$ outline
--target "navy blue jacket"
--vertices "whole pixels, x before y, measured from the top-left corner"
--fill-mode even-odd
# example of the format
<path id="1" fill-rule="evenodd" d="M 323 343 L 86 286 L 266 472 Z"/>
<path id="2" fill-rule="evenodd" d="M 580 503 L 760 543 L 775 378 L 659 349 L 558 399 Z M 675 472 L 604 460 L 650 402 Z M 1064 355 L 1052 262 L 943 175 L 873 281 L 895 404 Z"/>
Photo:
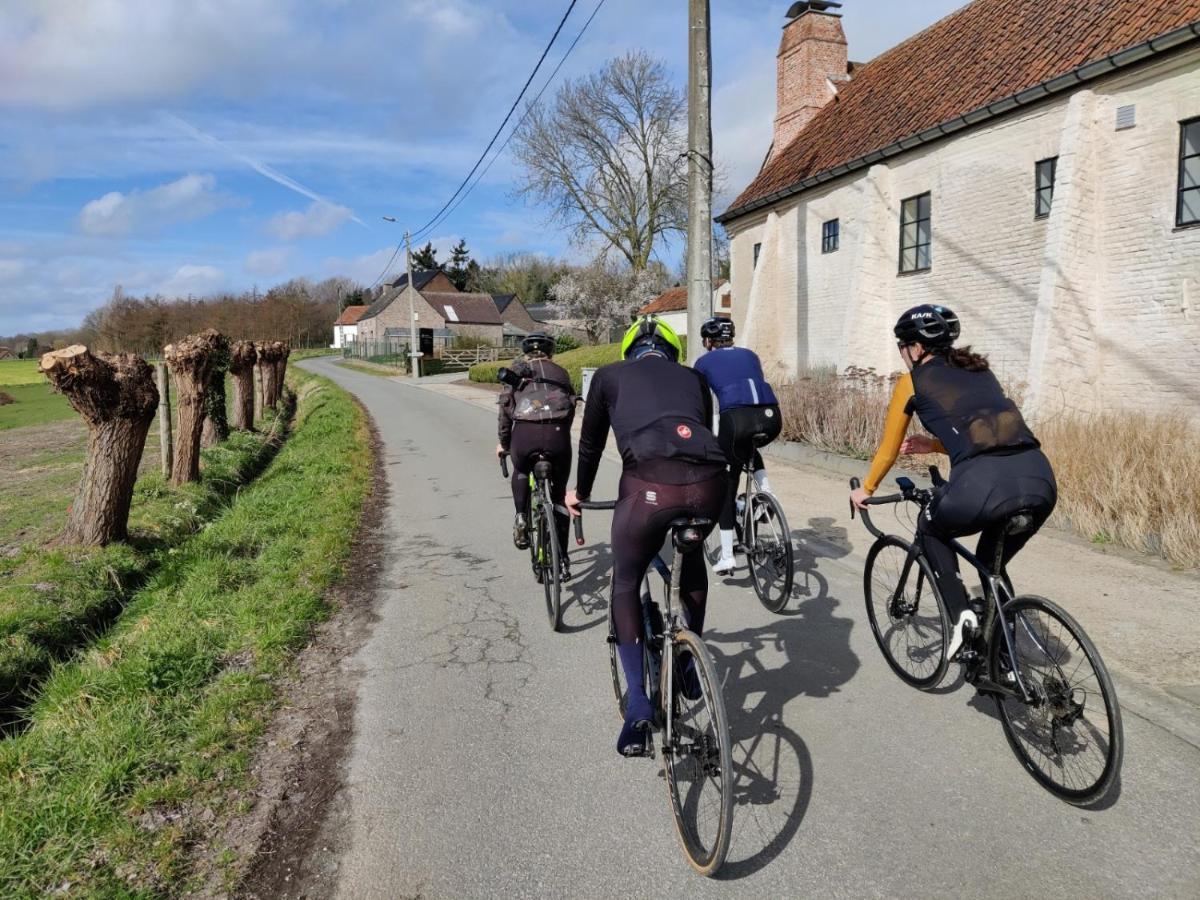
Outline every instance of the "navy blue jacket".
<path id="1" fill-rule="evenodd" d="M 729 347 L 711 350 L 699 358 L 694 366 L 706 379 L 718 398 L 719 407 L 722 412 L 741 407 L 775 405 L 778 401 L 769 383 L 765 380 L 760 360 L 754 352 L 746 348 Z"/>

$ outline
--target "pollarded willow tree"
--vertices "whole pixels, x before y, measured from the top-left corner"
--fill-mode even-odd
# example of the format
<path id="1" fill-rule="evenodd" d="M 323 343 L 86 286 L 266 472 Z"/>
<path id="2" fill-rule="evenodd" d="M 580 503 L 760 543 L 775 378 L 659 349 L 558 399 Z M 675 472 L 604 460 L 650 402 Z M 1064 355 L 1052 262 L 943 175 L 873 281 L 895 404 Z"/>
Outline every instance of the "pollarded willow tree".
<path id="1" fill-rule="evenodd" d="M 278 348 L 278 358 L 276 361 L 275 386 L 275 397 L 276 405 L 281 398 L 284 385 L 287 364 L 290 353 L 290 343 L 286 341 L 277 342 Z"/>
<path id="2" fill-rule="evenodd" d="M 199 480 L 199 463 L 205 404 L 213 358 L 217 350 L 220 336 L 215 330 L 209 329 L 167 346 L 164 350 L 164 356 L 173 379 L 176 394 L 177 430 L 170 483 L 178 485 Z"/>
<path id="3" fill-rule="evenodd" d="M 672 84 L 662 63 L 639 50 L 609 61 L 597 74 L 561 86 L 551 107 L 532 106 L 515 134 L 515 154 L 524 171 L 517 193 L 549 210 L 552 220 L 570 230 L 573 239 L 581 245 L 601 241 L 635 270 L 646 269 L 659 241 L 687 228 L 686 95 Z"/>
<path id="4" fill-rule="evenodd" d="M 151 367 L 134 354 L 93 354 L 82 344 L 44 354 L 39 365 L 56 390 L 65 395 L 74 409 L 84 418 L 89 430 L 87 455 L 81 480 L 60 540 L 66 543 L 102 546 L 126 538 L 132 494 L 149 427 L 154 417 L 159 397 Z"/>
<path id="5" fill-rule="evenodd" d="M 204 400 L 204 417 L 201 440 L 201 447 L 212 447 L 229 437 L 229 430 L 225 384 L 225 373 L 229 370 L 231 343 L 225 335 L 217 334 L 211 360 L 208 383 Z"/>
<path id="6" fill-rule="evenodd" d="M 233 387 L 233 428 L 241 430 L 253 430 L 255 408 L 254 395 L 254 368 L 258 356 L 253 342 L 242 340 L 231 345 L 229 370 L 232 377 Z"/>

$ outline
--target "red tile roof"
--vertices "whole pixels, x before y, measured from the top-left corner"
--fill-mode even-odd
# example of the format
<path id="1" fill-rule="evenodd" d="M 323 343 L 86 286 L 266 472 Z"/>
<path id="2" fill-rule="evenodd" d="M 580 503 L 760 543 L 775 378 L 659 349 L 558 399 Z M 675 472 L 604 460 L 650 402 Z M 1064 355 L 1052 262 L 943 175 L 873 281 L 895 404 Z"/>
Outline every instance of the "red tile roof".
<path id="1" fill-rule="evenodd" d="M 856 67 L 852 78 L 783 151 L 767 164 L 720 219 L 726 222 L 757 201 L 906 138 L 1067 73 L 1079 67 L 1200 20 L 1200 0 L 976 0 L 861 67 Z"/>
<path id="2" fill-rule="evenodd" d="M 369 307 L 366 305 L 353 305 L 345 308 L 339 317 L 335 322 L 335 326 L 353 325 L 357 323 Z"/>
<path id="3" fill-rule="evenodd" d="M 686 310 L 688 290 L 686 286 L 677 286 L 667 290 L 648 304 L 637 311 L 637 315 L 657 314 L 669 312 Z"/>

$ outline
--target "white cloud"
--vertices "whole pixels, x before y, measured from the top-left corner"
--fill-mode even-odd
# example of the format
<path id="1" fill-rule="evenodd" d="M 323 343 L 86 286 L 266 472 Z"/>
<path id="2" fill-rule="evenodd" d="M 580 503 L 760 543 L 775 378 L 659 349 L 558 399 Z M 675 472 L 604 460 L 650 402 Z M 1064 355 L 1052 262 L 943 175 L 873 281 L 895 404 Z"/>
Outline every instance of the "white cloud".
<path id="1" fill-rule="evenodd" d="M 388 278 L 395 278 L 404 270 L 405 260 L 403 250 L 395 254 L 395 245 L 391 245 L 368 254 L 350 258 L 332 257 L 325 259 L 320 266 L 325 276 L 343 275 L 368 287 L 374 284 L 387 264 Z"/>
<path id="2" fill-rule="evenodd" d="M 24 260 L 14 259 L 0 259 L 0 283 L 16 281 L 25 273 L 28 267 Z"/>
<path id="3" fill-rule="evenodd" d="M 304 211 L 292 211 L 274 216 L 267 224 L 267 232 L 282 240 L 295 240 L 300 238 L 319 237 L 330 233 L 354 216 L 348 207 L 323 201 L 315 201 Z"/>
<path id="4" fill-rule="evenodd" d="M 256 277 L 269 278 L 278 276 L 285 271 L 291 259 L 291 249 L 286 247 L 280 247 L 254 251 L 248 254 L 243 265 L 245 272 Z"/>
<path id="5" fill-rule="evenodd" d="M 193 220 L 207 216 L 231 203 L 231 199 L 215 191 L 216 179 L 210 174 L 188 174 L 177 180 L 146 190 L 134 190 L 127 194 L 115 190 L 86 204 L 79 213 L 78 224 L 83 233 L 95 236 L 121 236 L 137 231 L 154 230 L 176 222 Z"/>
<path id="6" fill-rule="evenodd" d="M 217 291 L 224 285 L 226 280 L 224 272 L 214 266 L 186 264 L 181 266 L 168 278 L 160 284 L 154 292 L 170 297 L 203 296 Z"/>

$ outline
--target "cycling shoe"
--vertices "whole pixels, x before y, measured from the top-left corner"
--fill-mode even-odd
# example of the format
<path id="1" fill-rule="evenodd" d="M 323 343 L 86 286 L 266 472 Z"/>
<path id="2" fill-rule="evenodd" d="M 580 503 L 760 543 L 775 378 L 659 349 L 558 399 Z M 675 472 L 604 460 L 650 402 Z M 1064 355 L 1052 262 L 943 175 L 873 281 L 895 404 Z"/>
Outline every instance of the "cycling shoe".
<path id="1" fill-rule="evenodd" d="M 631 696 L 623 725 L 617 744 L 617 749 L 620 754 L 627 757 L 638 757 L 648 755 L 650 747 L 653 713 L 649 700 L 644 696 Z"/>

